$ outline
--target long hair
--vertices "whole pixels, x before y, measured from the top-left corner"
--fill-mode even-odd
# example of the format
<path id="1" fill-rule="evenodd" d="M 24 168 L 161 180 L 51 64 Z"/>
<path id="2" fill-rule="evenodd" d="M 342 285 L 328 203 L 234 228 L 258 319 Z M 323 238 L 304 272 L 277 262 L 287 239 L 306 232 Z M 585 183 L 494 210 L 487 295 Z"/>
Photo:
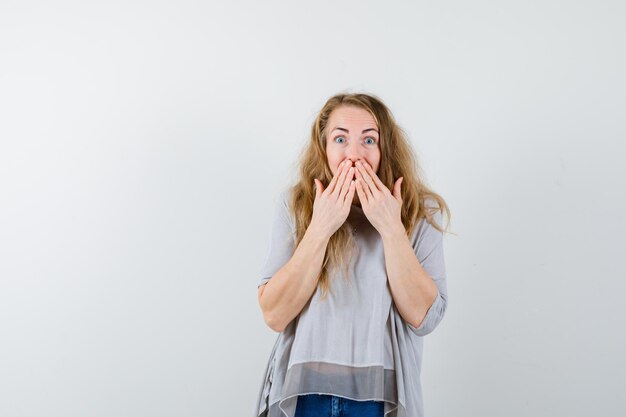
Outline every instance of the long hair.
<path id="1" fill-rule="evenodd" d="M 299 168 L 299 177 L 290 188 L 289 208 L 292 216 L 295 220 L 295 246 L 300 243 L 311 221 L 316 192 L 314 178 L 318 179 L 327 187 L 333 176 L 327 160 L 326 146 L 328 123 L 331 113 L 340 106 L 354 106 L 367 110 L 373 117 L 379 130 L 381 159 L 377 175 L 387 188 L 391 191 L 396 180 L 402 176 L 401 194 L 403 205 L 401 209 L 401 219 L 409 237 L 423 217 L 438 230 L 443 233 L 447 231 L 450 220 L 450 211 L 444 199 L 428 187 L 421 169 L 406 134 L 396 122 L 387 106 L 376 95 L 361 93 L 339 93 L 328 99 L 317 115 L 312 126 L 310 139 L 300 155 Z M 326 249 L 318 282 L 322 293 L 321 300 L 325 299 L 331 289 L 330 280 L 337 268 L 342 266 L 347 279 L 347 267 L 357 245 L 352 235 L 349 223 L 345 222 L 330 238 Z M 437 211 L 445 212 L 448 223 L 445 230 L 433 220 L 432 215 Z M 425 202 L 430 199 L 435 202 L 434 206 Z"/>

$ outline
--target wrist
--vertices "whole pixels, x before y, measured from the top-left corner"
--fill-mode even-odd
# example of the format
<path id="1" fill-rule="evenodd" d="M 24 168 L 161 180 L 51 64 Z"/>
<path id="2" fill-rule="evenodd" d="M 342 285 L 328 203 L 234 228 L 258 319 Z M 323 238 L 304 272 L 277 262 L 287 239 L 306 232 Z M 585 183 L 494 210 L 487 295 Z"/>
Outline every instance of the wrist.
<path id="1" fill-rule="evenodd" d="M 402 223 L 400 223 L 400 224 L 393 227 L 385 230 L 384 233 L 381 233 L 381 237 L 385 240 L 389 240 L 402 239 L 407 238 L 407 232 Z"/>
<path id="2" fill-rule="evenodd" d="M 305 234 L 316 240 L 328 241 L 332 235 L 326 228 L 319 225 L 313 222 L 311 222 Z"/>

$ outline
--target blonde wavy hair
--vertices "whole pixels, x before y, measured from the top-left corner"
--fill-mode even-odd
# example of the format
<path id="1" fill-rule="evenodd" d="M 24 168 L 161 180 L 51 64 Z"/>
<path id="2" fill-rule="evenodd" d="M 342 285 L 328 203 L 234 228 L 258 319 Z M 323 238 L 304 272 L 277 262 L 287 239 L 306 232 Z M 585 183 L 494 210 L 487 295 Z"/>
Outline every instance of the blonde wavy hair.
<path id="1" fill-rule="evenodd" d="M 338 93 L 327 100 L 313 122 L 310 139 L 299 157 L 299 177 L 290 188 L 289 208 L 295 223 L 295 246 L 300 243 L 311 221 L 316 191 L 313 178 L 318 179 L 327 187 L 333 176 L 327 159 L 326 148 L 328 121 L 332 112 L 340 106 L 355 106 L 366 110 L 373 116 L 379 130 L 381 159 L 377 175 L 387 188 L 391 191 L 396 180 L 402 176 L 401 194 L 403 205 L 401 212 L 401 219 L 409 237 L 422 218 L 426 218 L 429 223 L 443 233 L 447 232 L 450 221 L 450 211 L 444 199 L 428 187 L 421 169 L 406 134 L 396 122 L 387 106 L 376 95 L 363 93 Z M 347 266 L 357 246 L 351 231 L 351 225 L 347 221 L 330 237 L 324 257 L 318 283 L 322 291 L 321 300 L 325 299 L 331 290 L 330 279 L 338 267 L 342 267 L 346 278 L 348 278 Z M 444 230 L 431 217 L 437 211 L 446 212 L 447 224 Z M 426 206 L 425 202 L 430 198 L 436 202 L 436 206 Z"/>

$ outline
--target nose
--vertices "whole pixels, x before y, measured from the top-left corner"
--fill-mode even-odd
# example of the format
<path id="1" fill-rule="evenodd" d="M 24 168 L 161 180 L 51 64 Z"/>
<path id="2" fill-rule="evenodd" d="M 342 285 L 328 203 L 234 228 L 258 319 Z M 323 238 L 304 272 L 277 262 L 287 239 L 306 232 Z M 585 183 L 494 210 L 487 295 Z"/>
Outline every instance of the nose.
<path id="1" fill-rule="evenodd" d="M 363 154 L 362 150 L 356 147 L 350 147 L 346 152 L 344 160 L 350 160 L 352 166 L 355 166 L 355 163 L 360 160 L 365 162 L 364 152 Z"/>
<path id="2" fill-rule="evenodd" d="M 356 162 L 360 160 L 360 161 L 364 161 L 364 158 L 360 157 L 347 157 L 343 160 L 347 160 L 350 161 L 350 166 L 352 167 L 356 167 Z"/>

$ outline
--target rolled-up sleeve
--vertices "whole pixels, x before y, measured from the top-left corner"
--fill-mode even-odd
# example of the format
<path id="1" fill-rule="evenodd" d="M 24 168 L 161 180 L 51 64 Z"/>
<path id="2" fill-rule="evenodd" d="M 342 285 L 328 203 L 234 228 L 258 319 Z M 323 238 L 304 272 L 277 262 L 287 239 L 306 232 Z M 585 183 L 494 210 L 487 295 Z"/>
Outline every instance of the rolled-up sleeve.
<path id="1" fill-rule="evenodd" d="M 443 318 L 447 309 L 448 295 L 447 287 L 443 245 L 443 232 L 439 231 L 424 218 L 421 223 L 411 243 L 417 258 L 424 269 L 434 281 L 438 289 L 437 295 L 434 301 L 428 310 L 421 324 L 417 328 L 407 322 L 407 325 L 412 332 L 419 336 L 424 336 L 432 332 L 439 324 Z M 441 211 L 436 211 L 432 216 L 433 220 L 443 229 L 442 216 Z"/>
<path id="2" fill-rule="evenodd" d="M 267 283 L 271 278 L 283 265 L 287 263 L 292 256 L 295 249 L 295 239 L 293 221 L 289 212 L 288 205 L 289 190 L 285 190 L 280 193 L 274 208 L 273 218 L 271 228 L 269 235 L 269 241 L 264 262 L 259 272 L 260 281 L 258 281 L 257 288 Z"/>

